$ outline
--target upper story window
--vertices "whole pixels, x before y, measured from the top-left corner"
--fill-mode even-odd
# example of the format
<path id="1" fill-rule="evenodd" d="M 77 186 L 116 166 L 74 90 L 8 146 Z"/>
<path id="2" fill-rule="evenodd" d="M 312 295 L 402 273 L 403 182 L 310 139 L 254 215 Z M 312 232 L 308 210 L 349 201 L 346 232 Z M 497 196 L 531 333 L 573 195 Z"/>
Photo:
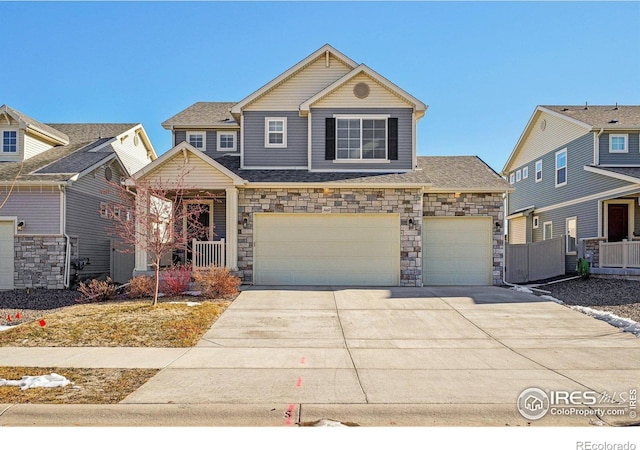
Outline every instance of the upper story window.
<path id="1" fill-rule="evenodd" d="M 387 122 L 386 118 L 336 118 L 336 159 L 370 159 L 387 160 Z"/>
<path id="2" fill-rule="evenodd" d="M 205 151 L 206 147 L 206 133 L 203 131 L 199 131 L 197 132 L 187 132 L 186 136 L 187 138 L 187 142 L 194 147 L 200 150 Z"/>
<path id="3" fill-rule="evenodd" d="M 563 148 L 563 150 L 556 152 L 555 158 L 556 176 L 555 182 L 555 186 L 558 187 L 566 185 L 567 181 L 567 150 Z"/>
<path id="4" fill-rule="evenodd" d="M 542 160 L 538 160 L 535 164 L 535 182 L 540 182 L 542 179 Z"/>
<path id="5" fill-rule="evenodd" d="M 17 131 L 13 130 L 5 130 L 2 134 L 2 153 L 17 153 Z"/>
<path id="6" fill-rule="evenodd" d="M 523 180 L 528 178 L 528 166 L 526 166 L 522 168 L 522 178 Z"/>
<path id="7" fill-rule="evenodd" d="M 287 117 L 282 117 L 278 118 L 274 117 L 265 117 L 265 147 L 283 148 L 287 148 Z"/>
<path id="8" fill-rule="evenodd" d="M 520 182 L 522 179 L 522 172 L 520 169 L 516 171 L 516 182 Z"/>
<path id="9" fill-rule="evenodd" d="M 628 136 L 625 134 L 610 134 L 609 137 L 609 153 L 628 153 L 627 138 Z"/>
<path id="10" fill-rule="evenodd" d="M 515 182 L 515 175 L 514 173 L 510 173 L 509 179 L 509 183 L 513 185 Z"/>
<path id="11" fill-rule="evenodd" d="M 227 152 L 236 150 L 236 132 L 217 132 L 217 150 L 220 151 L 227 151 Z"/>

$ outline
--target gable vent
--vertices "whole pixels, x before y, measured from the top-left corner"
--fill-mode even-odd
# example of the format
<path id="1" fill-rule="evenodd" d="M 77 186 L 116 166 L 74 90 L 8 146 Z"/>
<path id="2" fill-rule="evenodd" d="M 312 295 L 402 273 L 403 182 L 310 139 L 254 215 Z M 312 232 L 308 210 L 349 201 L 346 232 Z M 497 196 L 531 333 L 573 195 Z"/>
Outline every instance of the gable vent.
<path id="1" fill-rule="evenodd" d="M 365 83 L 364 82 L 360 82 L 355 85 L 353 90 L 354 94 L 357 98 L 362 99 L 366 98 L 369 96 L 370 90 L 369 86 Z"/>

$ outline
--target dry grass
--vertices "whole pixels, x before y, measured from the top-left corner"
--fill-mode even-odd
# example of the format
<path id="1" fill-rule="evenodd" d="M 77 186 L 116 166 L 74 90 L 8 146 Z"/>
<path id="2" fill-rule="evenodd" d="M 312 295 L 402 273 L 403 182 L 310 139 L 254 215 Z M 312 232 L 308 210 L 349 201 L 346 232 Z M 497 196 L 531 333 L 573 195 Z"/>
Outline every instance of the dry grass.
<path id="1" fill-rule="evenodd" d="M 23 324 L 0 334 L 0 346 L 39 347 L 193 347 L 231 302 L 227 301 L 203 301 L 196 299 L 200 304 L 196 306 L 188 306 L 185 301 L 194 301 L 193 297 L 183 298 L 166 299 L 155 307 L 151 306 L 149 300 L 135 301 L 117 301 L 101 303 L 72 305 L 42 317 L 46 324 L 43 328 L 38 321 Z"/>
<path id="2" fill-rule="evenodd" d="M 31 403 L 66 404 L 111 404 L 120 402 L 159 371 L 155 369 L 90 369 L 68 368 L 50 368 L 0 367 L 0 379 L 19 380 L 24 376 L 34 376 L 47 375 L 53 372 L 66 377 L 72 383 L 66 386 L 55 388 L 32 388 L 24 390 L 14 386 L 0 386 L 0 404 Z"/>

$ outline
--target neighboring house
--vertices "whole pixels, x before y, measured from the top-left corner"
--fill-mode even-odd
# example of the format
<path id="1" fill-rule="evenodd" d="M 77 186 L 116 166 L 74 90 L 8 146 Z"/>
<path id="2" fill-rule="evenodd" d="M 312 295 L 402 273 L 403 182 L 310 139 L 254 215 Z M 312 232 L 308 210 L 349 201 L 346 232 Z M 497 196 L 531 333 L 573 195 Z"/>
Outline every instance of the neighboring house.
<path id="1" fill-rule="evenodd" d="M 195 192 L 214 194 L 217 200 L 208 201 L 203 223 L 211 224 L 208 243 L 196 244 L 194 265 L 222 264 L 238 272 L 245 283 L 272 284 L 420 286 L 424 284 L 501 284 L 503 273 L 503 196 L 510 186 L 478 157 L 417 157 L 416 125 L 425 113 L 428 106 L 365 65 L 357 63 L 327 44 L 239 102 L 195 103 L 162 124 L 173 133 L 174 147 L 137 173 L 133 178 L 170 180 L 184 167 L 189 169 L 188 184 Z M 136 252 L 136 272 L 148 271 L 148 257 L 140 247 Z M 214 247 L 225 251 L 223 259 L 201 258 Z"/>
<path id="2" fill-rule="evenodd" d="M 513 244 L 535 242 L 556 237 L 564 237 L 566 272 L 575 271 L 577 257 L 586 256 L 593 261 L 596 271 L 603 273 L 624 272 L 615 268 L 640 267 L 640 153 L 639 144 L 640 122 L 640 106 L 537 106 L 502 171 L 515 189 L 508 196 L 508 226 L 509 242 Z"/>
<path id="3" fill-rule="evenodd" d="M 156 154 L 141 124 L 43 124 L 3 104 L 0 108 L 0 237 L 0 289 L 25 288 L 68 288 L 74 268 L 81 269 L 81 276 L 92 277 L 111 273 L 112 246 L 107 232 L 111 219 L 106 216 L 106 202 L 118 200 L 109 184 L 110 180 L 118 182 L 156 158 Z M 123 205 L 123 215 L 133 205 Z"/>

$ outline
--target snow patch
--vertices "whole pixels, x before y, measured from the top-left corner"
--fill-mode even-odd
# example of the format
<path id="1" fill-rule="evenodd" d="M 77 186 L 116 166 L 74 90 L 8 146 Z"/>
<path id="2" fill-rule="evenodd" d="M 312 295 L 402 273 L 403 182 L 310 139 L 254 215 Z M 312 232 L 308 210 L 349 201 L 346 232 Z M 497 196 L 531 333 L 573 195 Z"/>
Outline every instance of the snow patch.
<path id="1" fill-rule="evenodd" d="M 631 333 L 640 338 L 640 323 L 637 322 L 631 319 L 621 317 L 609 312 L 597 310 L 592 308 L 576 305 L 567 305 L 562 301 L 551 296 L 544 295 L 540 297 L 542 298 L 553 301 L 559 304 L 564 305 L 570 308 L 590 316 L 596 319 L 604 321 L 611 325 L 622 329 L 623 331 Z"/>
<path id="2" fill-rule="evenodd" d="M 69 380 L 63 376 L 53 373 L 49 374 L 51 375 L 33 376 L 25 376 L 20 380 L 12 380 L 0 379 L 0 386 L 19 386 L 23 390 L 31 388 L 42 387 L 47 388 L 62 387 L 71 384 Z"/>
<path id="3" fill-rule="evenodd" d="M 14 327 L 12 326 L 0 326 L 0 332 L 3 331 L 8 330 Z"/>
<path id="4" fill-rule="evenodd" d="M 167 302 L 170 304 L 184 304 L 189 307 L 198 306 L 202 304 L 199 302 L 194 302 L 188 301 L 186 302 Z"/>

